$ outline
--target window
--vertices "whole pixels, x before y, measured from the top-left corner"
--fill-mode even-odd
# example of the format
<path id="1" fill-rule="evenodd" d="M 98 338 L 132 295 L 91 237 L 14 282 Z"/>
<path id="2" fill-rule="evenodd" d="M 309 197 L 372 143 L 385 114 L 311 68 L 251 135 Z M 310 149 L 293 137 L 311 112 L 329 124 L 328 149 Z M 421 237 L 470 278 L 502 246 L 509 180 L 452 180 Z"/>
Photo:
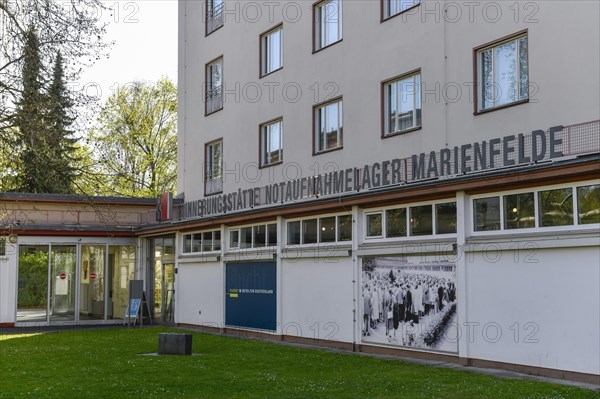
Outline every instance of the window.
<path id="1" fill-rule="evenodd" d="M 223 92 L 222 88 L 223 82 L 223 57 L 211 62 L 206 65 L 206 77 L 205 110 L 206 116 L 223 108 Z"/>
<path id="2" fill-rule="evenodd" d="M 283 29 L 282 25 L 279 25 L 278 27 L 262 35 L 260 39 L 261 47 L 261 77 L 271 73 L 283 67 L 282 43 Z"/>
<path id="3" fill-rule="evenodd" d="M 406 212 L 407 213 L 405 208 L 394 209 L 386 210 L 386 238 L 404 237 L 407 235 L 406 222 L 407 224 L 406 216 Z"/>
<path id="4" fill-rule="evenodd" d="M 535 214 L 534 193 L 524 193 L 504 196 L 504 229 L 512 229 L 531 228 L 535 227 Z"/>
<path id="5" fill-rule="evenodd" d="M 342 100 L 338 99 L 325 104 L 316 106 L 314 114 L 315 122 L 315 145 L 314 152 L 317 153 L 337 149 L 342 147 L 343 126 L 342 109 Z"/>
<path id="6" fill-rule="evenodd" d="M 335 43 L 342 39 L 342 0 L 326 0 L 315 5 L 313 9 L 315 27 L 314 34 L 314 51 L 317 51 Z"/>
<path id="7" fill-rule="evenodd" d="M 200 253 L 216 251 L 220 251 L 221 247 L 221 230 L 214 230 L 212 231 L 207 231 L 199 233 L 189 234 L 183 235 L 183 253 Z"/>
<path id="8" fill-rule="evenodd" d="M 213 194 L 222 192 L 223 188 L 222 181 L 222 140 L 218 140 L 207 144 L 205 148 L 205 195 Z"/>
<path id="9" fill-rule="evenodd" d="M 423 206 L 416 206 L 410 208 L 410 235 L 413 236 L 432 235 L 433 233 L 432 205 L 425 205 Z"/>
<path id="10" fill-rule="evenodd" d="M 338 216 L 330 216 L 319 218 L 311 218 L 298 221 L 293 221 L 287 222 L 287 244 L 290 245 L 329 243 L 349 241 L 352 240 L 352 215 L 340 215 Z"/>
<path id="11" fill-rule="evenodd" d="M 276 223 L 272 223 L 268 224 L 262 224 L 231 229 L 229 232 L 229 249 L 240 249 L 259 248 L 272 247 L 277 245 L 277 227 Z"/>
<path id="12" fill-rule="evenodd" d="M 419 0 L 382 0 L 383 4 L 383 19 L 386 19 L 401 13 L 421 3 Z"/>
<path id="13" fill-rule="evenodd" d="M 374 212 L 365 213 L 366 235 L 366 239 L 384 239 L 408 237 L 449 234 L 455 234 L 457 221 L 456 202 L 441 203 L 406 207 L 392 208 Z"/>
<path id="14" fill-rule="evenodd" d="M 223 0 L 206 0 L 206 36 L 219 28 L 223 26 L 224 21 L 223 14 Z"/>
<path id="15" fill-rule="evenodd" d="M 528 36 L 524 34 L 475 50 L 477 61 L 477 82 L 476 86 L 478 103 L 476 111 L 482 111 L 516 103 L 528 99 L 529 78 L 528 73 Z"/>
<path id="16" fill-rule="evenodd" d="M 456 206 L 456 202 L 451 202 L 453 203 L 435 204 L 436 218 L 436 234 L 449 234 L 456 233 L 457 213 Z"/>
<path id="17" fill-rule="evenodd" d="M 278 120 L 261 125 L 260 130 L 261 134 L 260 141 L 260 148 L 261 158 L 260 160 L 261 166 L 268 166 L 283 162 L 282 135 L 283 123 L 281 119 Z"/>
<path id="18" fill-rule="evenodd" d="M 6 254 L 6 239 L 2 238 L 0 238 L 0 256 L 5 256 Z"/>
<path id="19" fill-rule="evenodd" d="M 366 214 L 366 219 L 367 237 L 383 237 L 382 223 L 383 225 L 382 212 Z"/>
<path id="20" fill-rule="evenodd" d="M 390 135 L 417 128 L 421 126 L 421 82 L 420 73 L 417 72 L 383 84 L 384 90 L 384 136 Z"/>
<path id="21" fill-rule="evenodd" d="M 578 205 L 578 224 L 585 224 L 600 223 L 600 185 L 590 185 L 592 186 L 577 187 Z"/>
<path id="22" fill-rule="evenodd" d="M 566 189 L 562 189 L 542 191 L 538 193 L 539 211 L 540 227 L 573 225 L 573 193 L 572 189 L 568 188 Z"/>
<path id="23" fill-rule="evenodd" d="M 600 185 L 588 185 L 590 186 L 572 187 L 565 186 L 556 188 L 546 188 L 530 192 L 500 195 L 492 197 L 474 199 L 474 231 L 480 231 L 526 229 L 537 228 L 564 227 L 571 228 L 575 225 L 583 225 L 595 223 L 600 223 Z M 577 203 L 578 218 L 574 221 L 574 208 Z"/>

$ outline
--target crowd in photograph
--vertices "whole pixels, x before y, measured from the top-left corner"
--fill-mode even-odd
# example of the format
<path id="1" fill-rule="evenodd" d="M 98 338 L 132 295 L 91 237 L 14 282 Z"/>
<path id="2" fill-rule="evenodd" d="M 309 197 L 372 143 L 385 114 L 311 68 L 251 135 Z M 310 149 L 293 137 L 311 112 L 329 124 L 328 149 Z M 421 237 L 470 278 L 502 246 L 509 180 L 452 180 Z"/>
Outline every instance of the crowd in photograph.
<path id="1" fill-rule="evenodd" d="M 369 336 L 382 323 L 385 327 L 385 333 L 389 341 L 397 340 L 396 336 L 399 328 L 402 334 L 402 327 L 407 323 L 412 326 L 421 321 L 425 316 L 437 314 L 456 299 L 456 291 L 455 284 L 448 278 L 423 272 L 404 272 L 400 270 L 384 269 L 382 270 L 363 271 L 363 332 L 363 336 Z"/>

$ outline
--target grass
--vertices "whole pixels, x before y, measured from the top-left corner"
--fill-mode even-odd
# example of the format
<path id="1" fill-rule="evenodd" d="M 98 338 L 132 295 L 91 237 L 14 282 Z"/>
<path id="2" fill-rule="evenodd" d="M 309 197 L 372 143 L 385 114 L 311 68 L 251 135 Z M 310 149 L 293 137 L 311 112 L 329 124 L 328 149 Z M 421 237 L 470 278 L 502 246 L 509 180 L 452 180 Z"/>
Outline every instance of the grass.
<path id="1" fill-rule="evenodd" d="M 83 330 L 35 335 L 22 335 L 13 339 L 0 340 L 0 398 L 311 398 L 554 398 L 599 398 L 598 392 L 536 381 L 500 378 L 463 371 L 419 365 L 398 361 L 309 349 L 252 340 L 237 339 L 197 333 L 193 334 L 193 352 L 199 356 L 143 356 L 139 354 L 157 352 L 158 333 L 172 330 L 165 328 L 145 328 L 141 329 Z"/>

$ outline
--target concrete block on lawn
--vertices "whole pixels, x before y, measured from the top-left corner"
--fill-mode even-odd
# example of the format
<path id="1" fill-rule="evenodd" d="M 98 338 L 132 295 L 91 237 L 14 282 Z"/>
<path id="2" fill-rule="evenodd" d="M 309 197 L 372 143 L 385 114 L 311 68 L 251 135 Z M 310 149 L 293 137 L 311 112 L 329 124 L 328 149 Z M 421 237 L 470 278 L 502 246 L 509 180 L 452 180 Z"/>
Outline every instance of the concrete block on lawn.
<path id="1" fill-rule="evenodd" d="M 158 352 L 159 355 L 192 355 L 192 334 L 167 333 L 159 333 Z"/>

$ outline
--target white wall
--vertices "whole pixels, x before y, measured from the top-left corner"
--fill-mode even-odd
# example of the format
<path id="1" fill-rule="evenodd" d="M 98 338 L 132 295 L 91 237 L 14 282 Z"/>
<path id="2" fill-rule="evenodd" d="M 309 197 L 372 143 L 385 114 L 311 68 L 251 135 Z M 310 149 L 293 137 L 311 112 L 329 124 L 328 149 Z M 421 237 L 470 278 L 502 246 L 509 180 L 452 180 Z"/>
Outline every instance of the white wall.
<path id="1" fill-rule="evenodd" d="M 221 262 L 191 263 L 184 263 L 180 261 L 178 264 L 178 271 L 176 279 L 176 290 L 177 298 L 175 307 L 176 309 L 176 322 L 180 323 L 200 325 L 205 325 L 215 327 L 223 327 L 224 323 L 224 269 Z"/>
<path id="2" fill-rule="evenodd" d="M 595 374 L 600 374 L 600 353 L 598 331 L 600 324 L 599 304 L 600 300 L 600 246 L 512 251 L 494 251 L 474 253 L 466 265 L 466 287 L 461 287 L 460 295 L 466 295 L 466 320 L 459 321 L 463 335 L 467 333 L 465 322 L 475 323 L 467 348 L 461 348 L 461 356 L 479 359 Z"/>
<path id="3" fill-rule="evenodd" d="M 17 284 L 17 245 L 8 243 L 8 239 L 7 238 L 6 249 L 6 256 L 0 256 L 0 323 L 14 323 L 16 315 L 16 308 L 15 304 Z"/>
<path id="4" fill-rule="evenodd" d="M 282 259 L 282 304 L 281 315 L 282 334 L 287 335 L 347 342 L 353 342 L 353 266 L 351 258 L 295 259 Z"/>

